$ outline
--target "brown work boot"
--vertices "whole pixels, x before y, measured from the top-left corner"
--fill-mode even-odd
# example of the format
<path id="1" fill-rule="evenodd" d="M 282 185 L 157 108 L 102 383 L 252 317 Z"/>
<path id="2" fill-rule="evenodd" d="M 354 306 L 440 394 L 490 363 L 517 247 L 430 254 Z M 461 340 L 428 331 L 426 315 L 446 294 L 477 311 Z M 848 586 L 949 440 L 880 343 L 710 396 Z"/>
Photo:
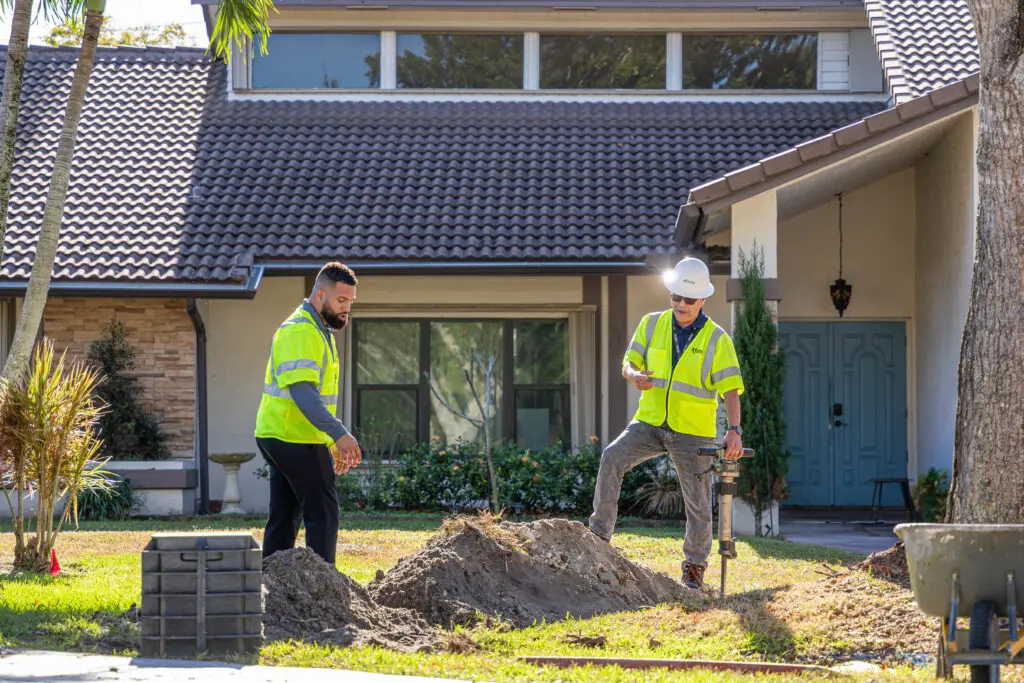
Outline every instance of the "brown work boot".
<path id="1" fill-rule="evenodd" d="M 703 578 L 706 566 L 685 562 L 683 566 L 683 582 L 684 586 L 692 590 L 700 591 L 703 587 Z"/>

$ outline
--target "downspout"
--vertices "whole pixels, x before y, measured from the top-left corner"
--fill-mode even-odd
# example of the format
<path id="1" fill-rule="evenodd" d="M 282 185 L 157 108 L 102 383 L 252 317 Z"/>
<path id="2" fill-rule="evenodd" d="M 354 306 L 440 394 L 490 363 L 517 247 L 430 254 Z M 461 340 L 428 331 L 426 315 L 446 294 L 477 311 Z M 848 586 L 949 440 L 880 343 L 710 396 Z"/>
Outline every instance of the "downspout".
<path id="1" fill-rule="evenodd" d="M 200 504 L 199 509 L 200 514 L 210 514 L 209 481 L 207 384 L 206 333 L 204 322 L 199 312 L 194 298 L 188 298 L 187 303 L 187 309 L 196 333 L 196 401 L 198 449 L 199 453 Z"/>

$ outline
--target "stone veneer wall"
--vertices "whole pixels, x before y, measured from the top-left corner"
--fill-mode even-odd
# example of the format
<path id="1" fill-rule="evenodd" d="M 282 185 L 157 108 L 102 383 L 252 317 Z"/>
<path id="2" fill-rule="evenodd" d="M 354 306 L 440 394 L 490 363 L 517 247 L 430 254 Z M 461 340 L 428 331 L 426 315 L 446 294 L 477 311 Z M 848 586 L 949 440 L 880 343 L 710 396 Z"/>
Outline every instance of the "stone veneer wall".
<path id="1" fill-rule="evenodd" d="M 169 434 L 168 445 L 175 458 L 190 459 L 194 458 L 195 408 L 195 332 L 183 299 L 161 299 L 51 298 L 46 305 L 43 323 L 43 334 L 52 340 L 58 352 L 67 349 L 69 353 L 86 357 L 92 342 L 100 338 L 106 325 L 115 318 L 125 324 L 128 340 L 135 352 L 135 373 L 144 392 L 143 399 L 148 408 L 162 417 L 162 428 Z"/>

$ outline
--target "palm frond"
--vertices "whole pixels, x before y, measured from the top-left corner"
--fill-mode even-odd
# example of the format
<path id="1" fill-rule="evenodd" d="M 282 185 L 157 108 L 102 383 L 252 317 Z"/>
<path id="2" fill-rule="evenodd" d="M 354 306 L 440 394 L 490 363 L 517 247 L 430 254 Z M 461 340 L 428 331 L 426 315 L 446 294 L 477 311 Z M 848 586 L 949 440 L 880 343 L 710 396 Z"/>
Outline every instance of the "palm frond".
<path id="1" fill-rule="evenodd" d="M 267 54 L 267 40 L 271 30 L 269 26 L 269 11 L 277 11 L 272 0 L 222 0 L 219 5 L 217 16 L 210 43 L 216 57 L 230 63 L 232 44 L 237 45 L 244 60 L 246 56 L 246 44 L 253 41 L 254 36 L 259 36 L 260 54 Z"/>

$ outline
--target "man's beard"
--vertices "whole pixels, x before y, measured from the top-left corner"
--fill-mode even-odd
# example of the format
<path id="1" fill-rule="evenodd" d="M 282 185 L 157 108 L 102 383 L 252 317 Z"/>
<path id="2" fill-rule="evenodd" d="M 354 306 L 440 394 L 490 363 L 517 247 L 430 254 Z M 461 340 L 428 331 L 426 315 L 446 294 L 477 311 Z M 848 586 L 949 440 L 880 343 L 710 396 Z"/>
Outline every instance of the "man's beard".
<path id="1" fill-rule="evenodd" d="M 323 306 L 320 310 L 320 314 L 328 327 L 335 331 L 339 331 L 345 328 L 348 323 L 348 318 L 347 314 L 335 314 L 327 310 L 326 306 Z"/>

